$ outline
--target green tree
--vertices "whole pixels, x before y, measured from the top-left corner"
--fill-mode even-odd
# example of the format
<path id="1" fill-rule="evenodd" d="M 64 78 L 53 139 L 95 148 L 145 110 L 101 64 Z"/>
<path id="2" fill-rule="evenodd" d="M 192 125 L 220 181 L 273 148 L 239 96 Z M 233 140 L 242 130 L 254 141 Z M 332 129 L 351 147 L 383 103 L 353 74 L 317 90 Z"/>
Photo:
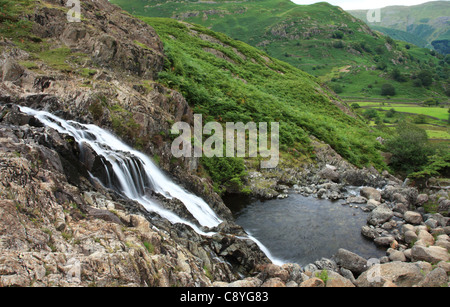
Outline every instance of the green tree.
<path id="1" fill-rule="evenodd" d="M 405 82 L 407 81 L 405 77 L 400 71 L 398 68 L 394 68 L 391 74 L 392 78 L 397 81 L 400 82 Z"/>
<path id="2" fill-rule="evenodd" d="M 381 89 L 381 95 L 384 96 L 395 96 L 396 94 L 396 90 L 394 86 L 390 84 L 386 83 L 385 85 L 384 83 Z"/>
<path id="3" fill-rule="evenodd" d="M 423 86 L 430 86 L 433 82 L 433 75 L 430 71 L 426 70 L 422 70 L 417 76 L 418 78 L 421 82 Z"/>
<path id="4" fill-rule="evenodd" d="M 415 172 L 409 175 L 409 179 L 410 178 L 416 181 L 416 183 L 422 186 L 432 177 L 440 177 L 440 176 L 448 178 L 450 175 L 450 153 L 448 150 L 444 150 L 440 149 L 442 150 L 437 150 L 435 155 L 434 155 L 429 158 L 429 162 L 421 171 Z"/>
<path id="5" fill-rule="evenodd" d="M 392 155 L 390 165 L 394 170 L 403 175 L 407 175 L 413 172 L 419 171 L 428 163 L 428 157 L 432 155 L 434 151 L 430 145 L 427 134 L 425 130 L 413 124 L 405 123 L 398 124 L 395 136 L 386 142 L 386 148 Z"/>

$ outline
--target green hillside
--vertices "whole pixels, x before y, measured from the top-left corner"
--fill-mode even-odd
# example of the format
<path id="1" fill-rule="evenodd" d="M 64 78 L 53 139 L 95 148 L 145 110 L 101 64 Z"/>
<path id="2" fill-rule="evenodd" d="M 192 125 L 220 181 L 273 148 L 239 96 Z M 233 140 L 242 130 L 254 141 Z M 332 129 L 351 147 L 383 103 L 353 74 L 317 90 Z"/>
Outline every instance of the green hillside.
<path id="1" fill-rule="evenodd" d="M 396 41 L 378 32 L 372 31 L 366 24 L 339 8 L 326 3 L 320 3 L 312 5 L 298 5 L 288 0 L 230 1 L 199 2 L 189 1 L 177 1 L 111 0 L 133 14 L 152 17 L 167 17 L 203 25 L 215 31 L 224 33 L 235 39 L 245 42 L 264 51 L 271 56 L 288 63 L 306 72 L 318 77 L 343 97 L 359 97 L 384 98 L 381 90 L 384 83 L 392 83 L 396 88 L 396 98 L 424 98 L 434 96 L 446 99 L 445 93 L 448 89 L 448 64 L 442 56 L 411 44 Z M 432 71 L 432 83 L 425 86 L 416 80 L 421 71 Z M 392 78 L 393 70 L 400 70 L 402 78 Z"/>
<path id="2" fill-rule="evenodd" d="M 421 47 L 432 48 L 436 46 L 438 42 L 445 40 L 450 41 L 450 1 L 434 1 L 413 6 L 391 6 L 381 9 L 380 22 L 367 22 L 367 10 L 363 10 L 349 11 L 351 14 L 369 24 L 374 29 L 380 30 L 384 33 L 391 35 L 393 38 L 405 40 L 408 42 L 416 44 Z M 446 54 L 450 53 L 450 49 L 446 50 L 441 48 L 436 48 L 436 50 Z M 409 37 L 401 33 L 409 33 Z M 394 30 L 401 32 L 392 32 Z"/>
<path id="3" fill-rule="evenodd" d="M 292 158 L 308 159 L 314 156 L 310 135 L 314 136 L 330 145 L 343 156 L 356 165 L 362 166 L 372 163 L 380 168 L 384 165 L 379 153 L 381 146 L 375 139 L 380 136 L 379 132 L 369 131 L 368 126 L 347 107 L 324 88 L 320 86 L 319 80 L 288 64 L 270 57 L 263 52 L 244 43 L 234 40 L 223 34 L 215 32 L 201 26 L 181 23 L 172 19 L 156 18 L 142 18 L 154 28 L 163 41 L 167 59 L 164 72 L 160 73 L 158 81 L 181 92 L 196 112 L 204 115 L 204 122 L 213 121 L 224 122 L 280 122 L 280 142 L 282 152 Z"/>

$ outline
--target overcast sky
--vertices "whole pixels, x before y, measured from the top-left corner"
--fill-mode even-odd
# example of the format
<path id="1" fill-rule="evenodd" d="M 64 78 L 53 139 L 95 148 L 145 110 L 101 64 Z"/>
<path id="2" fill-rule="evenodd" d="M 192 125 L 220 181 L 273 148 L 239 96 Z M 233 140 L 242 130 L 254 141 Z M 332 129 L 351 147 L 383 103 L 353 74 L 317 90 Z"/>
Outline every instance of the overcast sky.
<path id="1" fill-rule="evenodd" d="M 382 8 L 387 6 L 400 5 L 406 5 L 408 6 L 420 4 L 427 2 L 430 2 L 430 0 L 376 0 L 378 1 L 370 0 L 327 0 L 323 1 L 317 0 L 291 0 L 295 3 L 300 4 L 311 4 L 319 2 L 327 2 L 334 5 L 339 6 L 345 10 L 365 9 L 369 9 Z"/>

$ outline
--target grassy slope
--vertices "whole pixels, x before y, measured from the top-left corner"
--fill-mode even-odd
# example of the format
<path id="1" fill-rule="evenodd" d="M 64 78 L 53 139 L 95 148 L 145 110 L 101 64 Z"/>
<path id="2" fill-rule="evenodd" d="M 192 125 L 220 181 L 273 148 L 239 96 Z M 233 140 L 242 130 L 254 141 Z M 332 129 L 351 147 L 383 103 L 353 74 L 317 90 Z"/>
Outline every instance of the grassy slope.
<path id="1" fill-rule="evenodd" d="M 364 24 L 339 8 L 323 3 L 305 6 L 295 4 L 289 0 L 235 1 L 216 1 L 212 3 L 184 1 L 177 1 L 111 0 L 131 13 L 153 17 L 171 17 L 206 26 L 215 31 L 221 32 L 265 51 L 270 55 L 318 77 L 333 88 L 339 85 L 342 90 L 342 96 L 361 97 L 380 97 L 382 83 L 391 82 L 398 88 L 397 95 L 404 98 L 423 98 L 431 96 L 443 96 L 443 86 L 448 79 L 448 64 L 437 57 L 430 54 L 429 50 L 413 46 L 407 50 L 402 42 L 390 43 L 387 37 L 372 31 Z M 428 88 L 422 87 L 414 88 L 413 82 L 409 77 L 424 69 L 430 70 L 436 73 L 435 84 Z M 396 66 L 407 77 L 408 82 L 398 82 L 391 80 L 390 73 Z M 339 37 L 339 32 L 344 35 Z M 372 89 L 368 90 L 369 85 Z"/>
<path id="2" fill-rule="evenodd" d="M 382 146 L 374 139 L 381 134 L 369 131 L 368 126 L 361 120 L 347 115 L 330 100 L 331 94 L 320 86 L 317 79 L 285 63 L 269 57 L 263 52 L 239 41 L 233 40 L 227 36 L 197 25 L 187 26 L 172 19 L 154 18 L 142 18 L 154 28 L 163 41 L 167 56 L 166 69 L 160 75 L 160 82 L 178 90 L 185 96 L 196 112 L 204 115 L 204 122 L 215 120 L 221 122 L 280 122 L 280 141 L 282 151 L 293 157 L 308 158 L 313 155 L 309 136 L 313 135 L 329 144 L 352 163 L 362 166 L 372 163 L 378 167 L 382 167 L 383 163 L 379 153 Z"/>

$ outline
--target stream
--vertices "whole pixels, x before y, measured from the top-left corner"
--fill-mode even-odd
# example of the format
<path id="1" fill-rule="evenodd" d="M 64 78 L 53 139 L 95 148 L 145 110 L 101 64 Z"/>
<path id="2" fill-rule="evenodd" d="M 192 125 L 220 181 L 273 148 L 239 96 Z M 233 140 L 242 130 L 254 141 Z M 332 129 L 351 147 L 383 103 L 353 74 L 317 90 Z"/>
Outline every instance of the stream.
<path id="1" fill-rule="evenodd" d="M 304 266 L 324 257 L 330 259 L 337 252 L 340 247 L 355 253 L 367 259 L 374 258 L 379 258 L 386 255 L 386 250 L 379 248 L 371 241 L 365 238 L 361 233 L 361 227 L 367 224 L 367 213 L 358 208 L 343 205 L 344 201 L 333 201 L 311 197 L 306 197 L 296 193 L 290 194 L 288 198 L 263 201 L 238 198 L 234 196 L 227 196 L 224 200 L 233 213 L 237 224 L 243 227 L 245 231 L 260 241 L 270 252 L 273 256 L 285 262 L 293 262 Z"/>

